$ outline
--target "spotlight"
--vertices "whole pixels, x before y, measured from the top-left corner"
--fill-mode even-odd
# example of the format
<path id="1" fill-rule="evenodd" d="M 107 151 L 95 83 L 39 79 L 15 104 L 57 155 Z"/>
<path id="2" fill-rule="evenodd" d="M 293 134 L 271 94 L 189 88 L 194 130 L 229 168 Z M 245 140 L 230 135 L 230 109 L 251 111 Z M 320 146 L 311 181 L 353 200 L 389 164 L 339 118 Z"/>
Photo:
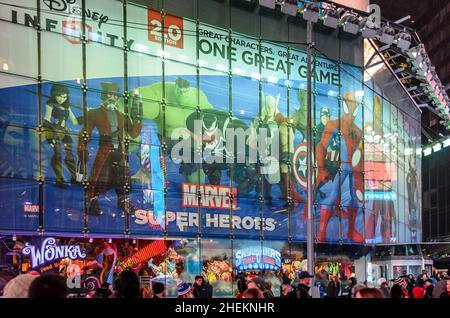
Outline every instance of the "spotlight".
<path id="1" fill-rule="evenodd" d="M 450 138 L 447 138 L 447 139 L 443 141 L 443 146 L 444 148 L 450 146 Z"/>
<path id="2" fill-rule="evenodd" d="M 13 235 L 12 239 L 14 242 L 17 241 L 17 236 L 15 235 Z"/>
<path id="3" fill-rule="evenodd" d="M 360 29 L 362 33 L 363 38 L 373 39 L 376 38 L 377 32 L 377 30 L 368 26 L 371 22 L 369 17 L 365 17 L 363 18 L 362 18 L 359 24 Z"/>
<path id="4" fill-rule="evenodd" d="M 112 243 L 112 239 L 110 238 L 109 237 L 108 243 L 111 244 Z"/>
<path id="5" fill-rule="evenodd" d="M 357 34 L 359 30 L 359 17 L 355 14 L 351 12 L 345 12 L 340 21 L 341 26 L 342 24 L 343 31 L 344 31 L 351 34 Z"/>
<path id="6" fill-rule="evenodd" d="M 90 238 L 89 241 L 89 243 L 93 243 L 93 238 Z"/>
<path id="7" fill-rule="evenodd" d="M 390 45 L 393 43 L 395 34 L 395 30 L 387 24 L 383 26 L 380 31 L 380 42 L 384 43 L 385 44 Z"/>
<path id="8" fill-rule="evenodd" d="M 319 15 L 319 8 L 315 3 L 311 2 L 304 2 L 300 10 L 304 19 L 311 22 L 315 23 L 318 21 Z"/>
<path id="9" fill-rule="evenodd" d="M 275 9 L 276 3 L 276 1 L 274 0 L 259 0 L 259 5 L 265 7 L 272 9 Z"/>
<path id="10" fill-rule="evenodd" d="M 441 148 L 441 143 L 439 143 L 433 146 L 433 151 L 436 152 L 440 151 L 442 147 Z"/>
<path id="11" fill-rule="evenodd" d="M 412 39 L 411 34 L 410 34 L 404 30 L 403 32 L 399 32 L 396 36 L 395 34 L 394 40 L 399 48 L 403 51 L 404 51 L 408 50 L 411 44 Z"/>
<path id="12" fill-rule="evenodd" d="M 340 15 L 340 9 L 336 9 L 336 8 L 332 6 L 324 9 L 322 18 L 323 22 L 324 25 L 330 27 L 334 29 L 336 29 L 338 26 Z"/>
<path id="13" fill-rule="evenodd" d="M 285 0 L 281 6 L 281 12 L 291 16 L 297 16 L 298 8 L 298 1 L 296 0 Z"/>

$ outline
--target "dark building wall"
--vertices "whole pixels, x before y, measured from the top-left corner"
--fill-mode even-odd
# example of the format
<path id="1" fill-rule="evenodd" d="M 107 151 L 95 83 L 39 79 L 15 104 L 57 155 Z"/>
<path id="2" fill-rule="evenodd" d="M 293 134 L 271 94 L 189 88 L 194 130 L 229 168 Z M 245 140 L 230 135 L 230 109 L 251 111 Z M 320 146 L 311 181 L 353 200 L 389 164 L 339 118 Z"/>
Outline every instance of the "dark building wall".
<path id="1" fill-rule="evenodd" d="M 423 233 L 424 241 L 437 240 L 446 240 L 450 239 L 450 167 L 450 146 L 428 156 L 423 158 L 422 164 L 423 174 L 423 200 L 422 204 L 423 208 Z"/>
<path id="2" fill-rule="evenodd" d="M 450 50 L 450 2 L 447 1 L 447 3 L 438 8 L 434 14 L 422 18 L 421 25 L 423 23 L 418 30 L 418 33 L 421 39 L 424 43 L 431 60 L 436 68 L 437 73 L 443 84 L 447 86 L 447 93 L 449 89 L 448 85 L 450 81 L 450 56 L 448 53 Z"/>
<path id="3" fill-rule="evenodd" d="M 446 0 L 431 0 L 427 1 L 419 0 L 401 0 L 397 1 L 385 0 L 370 0 L 371 4 L 378 4 L 381 8 L 381 13 L 383 17 L 393 21 L 400 19 L 411 14 L 411 19 L 401 24 L 417 29 L 417 32 L 426 49 L 442 83 L 447 86 L 447 92 L 449 92 L 450 74 L 450 56 L 448 52 L 450 48 L 450 2 Z"/>

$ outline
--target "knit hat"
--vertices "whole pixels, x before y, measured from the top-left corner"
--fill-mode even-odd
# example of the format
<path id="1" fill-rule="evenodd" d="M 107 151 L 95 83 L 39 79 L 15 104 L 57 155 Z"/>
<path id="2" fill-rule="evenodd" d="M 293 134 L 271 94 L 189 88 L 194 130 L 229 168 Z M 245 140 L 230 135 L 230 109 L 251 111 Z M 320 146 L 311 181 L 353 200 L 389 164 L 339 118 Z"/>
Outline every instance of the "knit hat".
<path id="1" fill-rule="evenodd" d="M 153 282 L 152 286 L 152 290 L 155 295 L 162 293 L 165 289 L 165 287 L 163 283 L 159 282 Z"/>
<path id="2" fill-rule="evenodd" d="M 3 294 L 5 298 L 28 298 L 28 294 L 31 283 L 39 276 L 27 274 L 23 274 L 14 278 L 7 283 L 4 289 L 4 293 Z"/>
<path id="3" fill-rule="evenodd" d="M 309 278 L 313 278 L 314 276 L 309 274 L 308 272 L 304 271 L 303 271 L 299 273 L 298 278 L 301 279 Z"/>
<path id="4" fill-rule="evenodd" d="M 181 283 L 177 285 L 178 289 L 178 294 L 179 296 L 187 294 L 191 289 L 190 285 L 189 284 L 185 282 L 181 282 Z"/>
<path id="5" fill-rule="evenodd" d="M 400 285 L 404 282 L 404 279 L 401 277 L 399 277 L 393 280 L 394 285 L 395 284 Z"/>

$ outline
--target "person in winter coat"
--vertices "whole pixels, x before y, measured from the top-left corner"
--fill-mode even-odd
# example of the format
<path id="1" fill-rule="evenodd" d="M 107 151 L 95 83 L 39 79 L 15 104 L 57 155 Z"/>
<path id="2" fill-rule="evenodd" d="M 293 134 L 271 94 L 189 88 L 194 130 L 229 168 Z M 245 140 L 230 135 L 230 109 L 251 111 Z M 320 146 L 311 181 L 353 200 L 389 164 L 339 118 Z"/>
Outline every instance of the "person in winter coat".
<path id="1" fill-rule="evenodd" d="M 340 284 L 338 278 L 333 276 L 334 275 L 329 275 L 330 279 L 327 287 L 326 298 L 337 298 L 338 295 L 340 290 Z"/>
<path id="2" fill-rule="evenodd" d="M 202 276 L 196 276 L 195 278 L 195 282 L 193 285 L 193 292 L 194 298 L 212 298 L 212 286 L 208 283 L 206 282 Z"/>
<path id="3" fill-rule="evenodd" d="M 432 298 L 434 286 L 431 279 L 428 279 L 424 281 L 424 285 L 425 293 L 424 298 Z"/>
<path id="4" fill-rule="evenodd" d="M 311 280 L 314 276 L 310 275 L 307 271 L 302 271 L 299 275 L 298 277 L 300 282 L 299 282 L 296 293 L 296 298 L 312 298 L 310 294 L 309 293 L 310 288 Z"/>
<path id="5" fill-rule="evenodd" d="M 348 298 L 352 298 L 352 292 L 353 288 L 357 285 L 357 279 L 354 277 L 350 277 L 348 280 L 348 285 L 346 289 L 346 294 Z"/>

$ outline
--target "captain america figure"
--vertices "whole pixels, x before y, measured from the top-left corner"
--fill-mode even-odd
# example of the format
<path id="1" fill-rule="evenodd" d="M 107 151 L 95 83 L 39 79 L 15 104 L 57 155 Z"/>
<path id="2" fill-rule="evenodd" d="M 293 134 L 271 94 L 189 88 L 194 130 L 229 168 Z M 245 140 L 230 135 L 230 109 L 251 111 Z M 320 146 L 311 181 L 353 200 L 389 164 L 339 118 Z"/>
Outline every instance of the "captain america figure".
<path id="1" fill-rule="evenodd" d="M 325 242 L 327 238 L 327 227 L 331 218 L 338 215 L 335 208 L 340 205 L 341 198 L 339 198 L 340 188 L 347 184 L 350 190 L 350 199 L 345 209 L 346 215 L 348 222 L 347 239 L 356 242 L 363 242 L 363 237 L 356 229 L 356 218 L 359 207 L 358 203 L 363 201 L 363 187 L 361 151 L 361 146 L 362 130 L 354 123 L 358 110 L 358 106 L 354 93 L 348 92 L 344 95 L 343 106 L 344 113 L 340 119 L 330 120 L 326 123 L 325 128 L 320 141 L 317 145 L 316 153 L 317 159 L 318 173 L 316 181 L 316 189 L 320 189 L 321 200 L 320 209 L 320 225 L 316 237 L 318 242 Z M 339 144 L 339 136 L 341 140 Z"/>

